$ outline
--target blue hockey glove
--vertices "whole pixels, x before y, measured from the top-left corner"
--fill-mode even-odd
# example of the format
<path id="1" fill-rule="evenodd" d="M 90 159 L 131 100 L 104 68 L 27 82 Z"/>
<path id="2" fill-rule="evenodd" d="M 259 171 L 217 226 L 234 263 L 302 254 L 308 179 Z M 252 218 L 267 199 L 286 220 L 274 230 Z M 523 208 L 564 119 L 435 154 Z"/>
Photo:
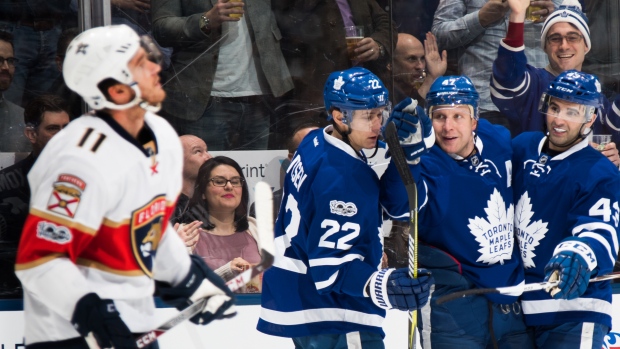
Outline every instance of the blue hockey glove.
<path id="1" fill-rule="evenodd" d="M 410 98 L 406 98 L 395 106 L 390 117 L 388 118 L 387 123 L 394 122 L 397 130 L 399 140 L 409 164 L 415 165 L 420 161 L 419 157 L 430 149 L 435 142 L 435 136 L 431 121 L 422 108 L 417 105 L 417 101 Z"/>
<path id="2" fill-rule="evenodd" d="M 177 286 L 172 286 L 167 283 L 159 281 L 156 282 L 157 291 L 162 300 L 180 310 L 203 298 L 209 298 L 201 313 L 190 319 L 193 323 L 205 325 L 216 319 L 233 317 L 236 313 L 234 306 L 235 296 L 220 277 L 207 267 L 201 257 L 191 255 L 192 264 L 189 273 Z"/>
<path id="3" fill-rule="evenodd" d="M 86 337 L 92 332 L 100 348 L 108 348 L 113 347 L 119 349 L 137 349 L 136 341 L 134 336 L 120 317 L 120 315 L 116 309 L 113 301 L 109 299 L 102 299 L 95 293 L 89 293 L 81 298 L 77 303 L 71 319 L 71 323 L 81 336 Z"/>
<path id="4" fill-rule="evenodd" d="M 407 268 L 396 269 L 391 268 L 381 270 L 373 273 L 368 282 L 367 290 L 374 304 L 383 309 L 396 309 L 406 311 L 410 311 L 418 309 L 422 307 L 427 303 L 429 296 L 430 286 L 435 282 L 428 271 L 424 269 L 420 269 L 418 273 L 419 277 L 415 279 L 409 277 Z"/>
<path id="5" fill-rule="evenodd" d="M 568 238 L 560 243 L 554 250 L 554 255 L 545 267 L 545 281 L 555 281 L 559 280 L 559 285 L 547 290 L 554 299 L 566 299 L 571 300 L 579 297 L 586 291 L 592 272 L 597 265 L 596 256 L 590 247 L 579 238 Z"/>

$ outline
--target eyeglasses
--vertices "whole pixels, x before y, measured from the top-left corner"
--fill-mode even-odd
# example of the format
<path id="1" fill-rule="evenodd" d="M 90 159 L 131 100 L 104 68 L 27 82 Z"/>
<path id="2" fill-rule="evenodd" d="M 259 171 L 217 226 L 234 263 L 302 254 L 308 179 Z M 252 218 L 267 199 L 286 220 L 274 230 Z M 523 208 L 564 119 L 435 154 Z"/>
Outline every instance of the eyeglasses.
<path id="1" fill-rule="evenodd" d="M 214 177 L 208 180 L 211 181 L 214 186 L 220 187 L 224 187 L 226 186 L 229 181 L 233 187 L 241 187 L 244 181 L 241 177 L 232 177 L 231 179 L 227 179 L 223 177 Z"/>
<path id="2" fill-rule="evenodd" d="M 6 58 L 2 57 L 0 57 L 0 67 L 4 65 L 5 61 L 7 63 L 9 67 L 14 67 L 16 63 L 20 62 L 19 61 L 17 58 L 13 57 Z"/>
<path id="3" fill-rule="evenodd" d="M 554 45 L 561 45 L 564 39 L 570 44 L 575 44 L 580 42 L 583 38 L 583 36 L 579 34 L 575 33 L 570 33 L 569 35 L 563 36 L 559 34 L 555 34 L 547 37 L 546 39 L 547 43 Z"/>

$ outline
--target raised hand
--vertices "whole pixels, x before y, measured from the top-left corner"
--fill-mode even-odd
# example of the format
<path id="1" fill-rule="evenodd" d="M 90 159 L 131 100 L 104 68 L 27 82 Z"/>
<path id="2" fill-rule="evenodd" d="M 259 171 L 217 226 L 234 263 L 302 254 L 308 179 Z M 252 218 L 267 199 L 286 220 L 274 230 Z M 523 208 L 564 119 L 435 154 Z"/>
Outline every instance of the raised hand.
<path id="1" fill-rule="evenodd" d="M 415 165 L 420 161 L 419 157 L 430 149 L 435 142 L 435 136 L 431 121 L 422 108 L 417 105 L 417 101 L 410 98 L 406 98 L 395 106 L 393 111 L 386 123 L 394 122 L 397 130 L 399 140 L 409 164 Z"/>

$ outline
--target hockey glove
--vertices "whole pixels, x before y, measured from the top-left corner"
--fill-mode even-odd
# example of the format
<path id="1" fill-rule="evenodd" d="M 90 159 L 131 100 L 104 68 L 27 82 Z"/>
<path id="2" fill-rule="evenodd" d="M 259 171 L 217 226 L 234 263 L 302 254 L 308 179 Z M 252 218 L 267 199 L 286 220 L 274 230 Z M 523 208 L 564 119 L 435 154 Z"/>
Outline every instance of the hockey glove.
<path id="1" fill-rule="evenodd" d="M 82 297 L 77 303 L 71 321 L 75 329 L 79 332 L 81 336 L 86 337 L 92 332 L 100 348 L 133 349 L 137 348 L 136 341 L 133 335 L 121 318 L 119 313 L 116 309 L 113 301 L 109 299 L 102 299 L 95 293 L 90 293 Z"/>
<path id="2" fill-rule="evenodd" d="M 586 291 L 592 272 L 597 265 L 596 257 L 590 247 L 581 238 L 568 238 L 563 241 L 555 248 L 553 256 L 545 267 L 545 281 L 559 281 L 559 285 L 547 290 L 554 299 L 566 299 L 571 300 L 579 297 Z"/>
<path id="3" fill-rule="evenodd" d="M 395 106 L 390 117 L 386 123 L 394 122 L 397 130 L 399 140 L 409 164 L 414 165 L 420 161 L 419 157 L 430 149 L 435 142 L 435 136 L 431 121 L 422 108 L 417 105 L 417 101 L 410 98 L 406 98 Z"/>
<path id="4" fill-rule="evenodd" d="M 156 286 L 160 297 L 164 301 L 180 310 L 203 298 L 209 298 L 202 312 L 190 319 L 193 323 L 205 325 L 216 319 L 233 317 L 236 313 L 234 306 L 235 299 L 234 295 L 219 276 L 209 269 L 204 262 L 199 256 L 191 255 L 192 264 L 188 275 L 176 286 L 172 286 L 165 282 L 157 281 Z"/>
<path id="5" fill-rule="evenodd" d="M 409 277 L 407 268 L 396 269 L 391 268 L 374 272 L 370 278 L 366 289 L 374 304 L 383 309 L 396 309 L 406 311 L 410 311 L 418 309 L 422 307 L 427 303 L 429 296 L 430 286 L 435 282 L 428 271 L 424 269 L 420 269 L 418 273 L 419 277 L 414 279 Z"/>

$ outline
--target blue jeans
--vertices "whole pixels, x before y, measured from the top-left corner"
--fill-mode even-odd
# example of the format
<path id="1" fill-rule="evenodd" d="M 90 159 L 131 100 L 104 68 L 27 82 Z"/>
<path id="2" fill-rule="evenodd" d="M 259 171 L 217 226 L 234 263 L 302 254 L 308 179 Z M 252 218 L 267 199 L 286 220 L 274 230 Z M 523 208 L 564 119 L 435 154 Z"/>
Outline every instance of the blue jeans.
<path id="1" fill-rule="evenodd" d="M 235 150 L 267 150 L 270 130 L 270 113 L 264 101 L 252 102 L 239 102 L 234 99 L 212 97 L 203 115 L 197 120 L 193 121 L 172 117 L 169 121 L 180 135 L 189 134 L 197 136 L 205 141 L 210 151 Z"/>
<path id="2" fill-rule="evenodd" d="M 540 326 L 532 326 L 537 349 L 599 349 L 603 347 L 604 338 L 609 331 L 608 327 L 604 325 L 596 323 L 579 323 L 571 322 L 558 325 Z"/>
<path id="3" fill-rule="evenodd" d="M 499 349 L 527 349 L 534 348 L 532 336 L 525 324 L 519 302 L 505 305 L 491 303 L 483 296 L 464 297 L 459 299 L 438 305 L 435 300 L 443 295 L 462 289 L 464 287 L 456 286 L 435 285 L 430 302 L 418 312 L 418 329 L 421 334 L 421 343 L 424 348 L 443 349 L 461 348 L 474 349 L 485 349 L 494 348 L 494 341 Z M 493 323 L 489 324 L 491 318 Z"/>
<path id="4" fill-rule="evenodd" d="M 14 51 L 14 56 L 20 60 L 16 65 L 13 80 L 9 89 L 4 92 L 4 97 L 16 104 L 24 106 L 35 97 L 46 93 L 52 86 L 55 79 L 59 77 L 61 73 L 57 67 L 55 62 L 56 54 L 56 47 L 61 31 L 60 25 L 56 25 L 49 30 L 43 31 L 35 31 L 33 27 L 24 26 L 14 22 L 0 21 L 0 30 L 8 32 L 13 35 Z"/>
<path id="5" fill-rule="evenodd" d="M 292 338 L 296 349 L 367 349 L 384 349 L 385 347 L 381 335 L 369 332 L 352 332 L 345 334 L 325 334 Z"/>

